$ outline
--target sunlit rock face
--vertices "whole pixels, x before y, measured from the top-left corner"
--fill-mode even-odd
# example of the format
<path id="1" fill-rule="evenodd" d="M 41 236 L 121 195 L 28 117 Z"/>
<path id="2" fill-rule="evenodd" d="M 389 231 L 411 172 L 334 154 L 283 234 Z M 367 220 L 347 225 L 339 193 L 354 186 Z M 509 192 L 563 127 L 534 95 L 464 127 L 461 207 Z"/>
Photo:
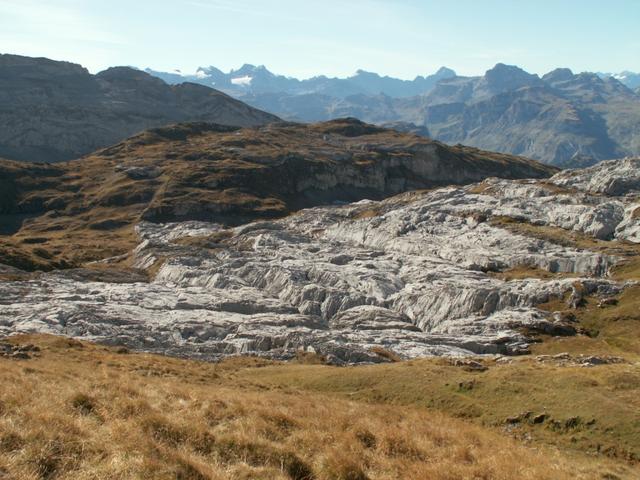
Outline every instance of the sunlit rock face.
<path id="1" fill-rule="evenodd" d="M 189 222 L 163 224 L 143 222 L 137 226 L 141 242 L 131 256 L 135 267 L 158 270 L 151 282 L 82 281 L 67 272 L 48 273 L 28 281 L 0 282 L 0 334 L 34 331 L 62 334 L 153 351 L 209 359 L 236 354 L 252 354 L 289 359 L 302 349 L 323 355 L 332 363 L 384 362 L 380 348 L 406 358 L 430 355 L 515 354 L 526 352 L 534 332 L 568 336 L 576 331 L 560 316 L 536 307 L 552 299 L 589 294 L 609 297 L 626 287 L 607 278 L 607 273 L 620 257 L 548 240 L 534 232 L 544 228 L 617 244 L 621 242 L 640 243 L 639 160 L 630 159 L 605 163 L 588 170 L 562 172 L 548 180 L 487 180 L 479 184 L 405 193 L 382 201 L 368 201 L 307 209 L 280 220 L 254 222 L 228 230 L 215 223 Z M 524 267 L 531 269 L 530 277 L 507 280 L 498 273 Z M 531 229 L 508 228 L 514 223 Z"/>

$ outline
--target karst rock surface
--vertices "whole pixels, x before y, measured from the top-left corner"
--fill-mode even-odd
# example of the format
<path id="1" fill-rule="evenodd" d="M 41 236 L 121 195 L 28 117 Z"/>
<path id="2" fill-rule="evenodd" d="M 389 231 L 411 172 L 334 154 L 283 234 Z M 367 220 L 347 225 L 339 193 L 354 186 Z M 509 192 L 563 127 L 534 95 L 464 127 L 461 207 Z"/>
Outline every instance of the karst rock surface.
<path id="1" fill-rule="evenodd" d="M 576 333 L 570 321 L 536 307 L 553 299 L 588 294 L 610 297 L 627 286 L 606 277 L 609 269 L 621 259 L 615 254 L 569 246 L 508 227 L 513 223 L 539 229 L 550 228 L 616 244 L 640 243 L 639 159 L 627 159 L 599 165 L 588 170 L 562 172 L 547 180 L 508 180 L 492 178 L 478 184 L 409 192 L 380 201 L 363 200 L 355 203 L 310 208 L 277 220 L 262 220 L 231 228 L 204 222 L 155 223 L 144 221 L 136 227 L 141 242 L 129 258 L 135 268 L 154 270 L 153 281 L 84 278 L 73 271 L 46 272 L 28 280 L 0 282 L 0 334 L 35 331 L 66 335 L 145 350 L 209 359 L 236 354 L 252 354 L 289 359 L 301 350 L 318 353 L 334 363 L 384 362 L 384 350 L 405 358 L 429 355 L 517 354 L 527 351 L 533 332 L 561 335 Z M 559 274 L 548 278 L 543 275 L 508 280 L 496 273 L 522 267 Z"/>

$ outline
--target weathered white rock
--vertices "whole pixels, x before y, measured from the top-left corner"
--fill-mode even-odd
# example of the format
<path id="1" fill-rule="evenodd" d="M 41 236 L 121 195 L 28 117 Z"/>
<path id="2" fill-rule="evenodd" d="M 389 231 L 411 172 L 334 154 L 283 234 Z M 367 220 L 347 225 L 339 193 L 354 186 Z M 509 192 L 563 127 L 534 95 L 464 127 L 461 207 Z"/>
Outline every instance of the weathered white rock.
<path id="1" fill-rule="evenodd" d="M 630 203 L 625 210 L 623 220 L 616 226 L 615 237 L 621 240 L 624 240 L 635 243 L 640 243 L 640 202 Z"/>
<path id="2" fill-rule="evenodd" d="M 31 281 L 0 282 L 0 334 L 35 331 L 63 334 L 154 351 L 212 359 L 228 354 L 249 353 L 288 359 L 299 349 L 321 353 L 335 363 L 384 361 L 372 349 L 377 346 L 407 358 L 428 355 L 511 354 L 526 351 L 529 340 L 526 331 L 564 335 L 573 333 L 572 326 L 535 306 L 576 290 L 575 283 L 580 282 L 584 291 L 609 298 L 625 287 L 604 277 L 617 258 L 513 233 L 486 220 L 505 215 L 534 224 L 554 226 L 604 239 L 640 240 L 634 197 L 615 198 L 585 191 L 567 191 L 544 182 L 489 179 L 480 185 L 407 193 L 381 202 L 363 201 L 348 205 L 313 208 L 280 220 L 255 222 L 223 233 L 220 225 L 198 222 L 167 224 L 141 223 L 137 229 L 142 242 L 133 253 L 134 265 L 146 269 L 162 258 L 164 262 L 152 283 L 115 283 L 88 281 L 70 272 L 46 273 Z M 623 167 L 603 163 L 604 174 L 593 168 L 591 176 L 606 179 L 595 183 L 569 175 L 570 188 L 596 189 L 605 184 L 629 192 L 631 183 L 615 184 L 616 172 L 638 171 L 637 161 Z M 523 265 L 576 275 L 583 278 L 501 280 L 490 273 Z M 177 244 L 177 238 L 215 236 L 207 248 Z M 563 185 L 564 174 L 552 180 L 557 185 Z"/>
<path id="3" fill-rule="evenodd" d="M 612 196 L 619 196 L 633 194 L 640 194 L 640 157 L 635 158 L 625 158 L 621 160 L 613 160 L 601 162 L 590 168 L 561 171 L 550 180 L 555 184 L 574 188 L 591 193 L 600 193 Z"/>

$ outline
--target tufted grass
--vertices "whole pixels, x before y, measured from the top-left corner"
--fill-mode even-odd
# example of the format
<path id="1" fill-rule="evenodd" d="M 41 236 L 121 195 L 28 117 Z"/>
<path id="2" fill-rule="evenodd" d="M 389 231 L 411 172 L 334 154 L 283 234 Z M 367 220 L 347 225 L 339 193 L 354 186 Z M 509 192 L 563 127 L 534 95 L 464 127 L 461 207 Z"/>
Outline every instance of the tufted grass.
<path id="1" fill-rule="evenodd" d="M 517 440 L 498 428 L 446 414 L 433 406 L 448 400 L 457 404 L 461 412 L 464 402 L 455 400 L 469 395 L 458 390 L 457 379 L 478 376 L 439 361 L 401 362 L 381 367 L 341 368 L 302 364 L 281 364 L 253 358 L 235 358 L 217 365 L 143 354 L 42 335 L 12 338 L 12 342 L 37 344 L 42 352 L 28 360 L 0 359 L 0 477 L 14 479 L 289 479 L 347 480 L 428 478 L 433 479 L 576 479 L 633 478 L 633 465 L 601 456 L 591 457 L 549 447 L 542 442 Z M 438 395 L 433 387 L 449 382 Z M 382 383 L 398 390 L 382 392 Z M 468 402 L 465 410 L 474 413 Z M 500 371 L 493 366 L 487 372 Z"/>

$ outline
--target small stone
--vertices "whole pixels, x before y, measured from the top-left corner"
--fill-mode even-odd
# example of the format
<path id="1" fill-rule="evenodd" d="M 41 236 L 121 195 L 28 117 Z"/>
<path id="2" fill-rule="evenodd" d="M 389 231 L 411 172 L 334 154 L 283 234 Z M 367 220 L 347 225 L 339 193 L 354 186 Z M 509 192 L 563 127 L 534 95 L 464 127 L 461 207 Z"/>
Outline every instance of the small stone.
<path id="1" fill-rule="evenodd" d="M 497 357 L 495 361 L 497 365 L 508 365 L 513 363 L 513 359 L 505 356 Z"/>
<path id="2" fill-rule="evenodd" d="M 605 308 L 608 306 L 614 306 L 618 304 L 618 300 L 615 298 L 611 297 L 609 298 L 604 298 L 599 301 L 598 306 L 600 308 Z"/>
<path id="3" fill-rule="evenodd" d="M 535 415 L 532 419 L 532 423 L 535 424 L 539 424 L 543 423 L 546 419 L 547 418 L 547 414 L 543 413 L 541 414 Z"/>
<path id="4" fill-rule="evenodd" d="M 521 422 L 530 418 L 533 412 L 527 411 L 523 412 L 516 416 L 508 417 L 505 419 L 505 423 L 510 424 L 514 424 L 521 423 Z"/>
<path id="5" fill-rule="evenodd" d="M 453 363 L 454 366 L 461 367 L 469 371 L 479 371 L 479 372 L 488 370 L 488 367 L 479 362 L 474 360 L 462 359 L 456 359 Z"/>
<path id="6" fill-rule="evenodd" d="M 620 357 L 612 356 L 597 356 L 594 355 L 590 356 L 582 356 L 577 359 L 578 363 L 584 366 L 591 366 L 611 364 L 624 363 L 624 359 Z"/>

